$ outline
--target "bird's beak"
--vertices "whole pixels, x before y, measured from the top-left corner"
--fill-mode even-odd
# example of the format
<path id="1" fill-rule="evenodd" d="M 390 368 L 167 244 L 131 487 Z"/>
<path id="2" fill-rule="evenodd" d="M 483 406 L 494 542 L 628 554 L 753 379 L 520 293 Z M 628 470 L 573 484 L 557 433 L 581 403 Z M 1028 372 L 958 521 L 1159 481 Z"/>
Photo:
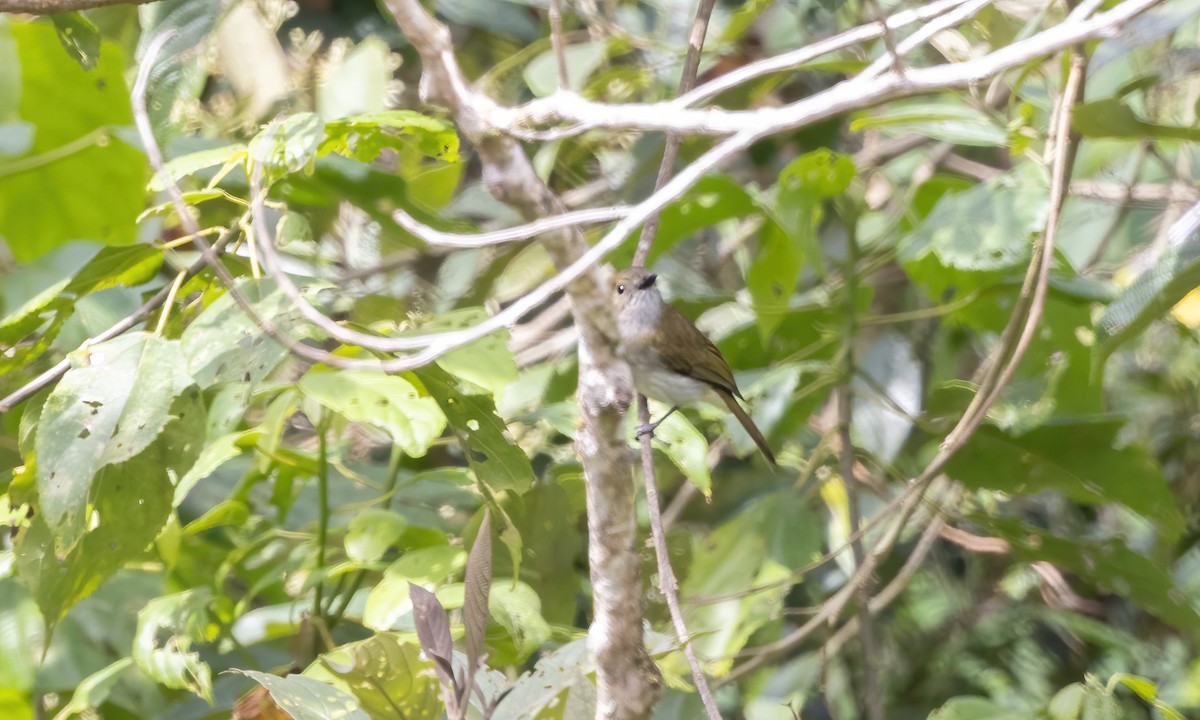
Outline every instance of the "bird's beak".
<path id="1" fill-rule="evenodd" d="M 639 283 L 637 286 L 639 290 L 644 290 L 654 285 L 657 278 L 657 274 L 651 273 L 645 276 Z"/>

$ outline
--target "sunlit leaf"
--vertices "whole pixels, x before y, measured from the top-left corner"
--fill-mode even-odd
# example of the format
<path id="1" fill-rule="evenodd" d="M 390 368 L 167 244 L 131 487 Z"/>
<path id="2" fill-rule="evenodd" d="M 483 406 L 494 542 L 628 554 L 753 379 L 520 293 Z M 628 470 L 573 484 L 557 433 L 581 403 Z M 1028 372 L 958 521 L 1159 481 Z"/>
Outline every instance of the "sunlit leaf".
<path id="1" fill-rule="evenodd" d="M 123 245 L 134 241 L 136 215 L 142 208 L 146 163 L 142 152 L 114 138 L 111 129 L 133 123 L 125 77 L 126 59 L 119 45 L 103 42 L 96 68 L 86 71 L 61 48 L 53 25 L 40 23 L 14 23 L 6 30 L 12 34 L 20 60 L 20 95 L 37 100 L 20 104 L 21 119 L 34 127 L 33 141 L 27 153 L 10 160 L 27 164 L 24 170 L 0 173 L 0 232 L 17 260 L 32 260 L 71 240 L 92 239 L 110 245 Z"/>
<path id="2" fill-rule="evenodd" d="M 420 394 L 412 384 L 403 378 L 365 371 L 309 371 L 300 381 L 298 386 L 302 393 L 334 411 L 353 421 L 372 424 L 388 432 L 394 441 L 409 457 L 422 457 L 435 439 L 441 436 L 446 424 L 446 418 L 435 399 Z"/>
<path id="3" fill-rule="evenodd" d="M 448 373 L 438 368 L 428 366 L 415 372 L 426 388 L 444 410 L 450 425 L 458 439 L 469 464 L 479 478 L 495 490 L 512 490 L 523 493 L 533 482 L 533 471 L 528 456 L 510 437 L 503 421 L 496 415 L 494 402 L 490 396 L 462 391 L 459 385 Z"/>
<path id="4" fill-rule="evenodd" d="M 361 641 L 342 646 L 322 655 L 304 672 L 305 676 L 333 683 L 352 694 L 370 718 L 404 717 L 408 720 L 435 720 L 440 717 L 443 707 L 436 678 L 431 671 L 431 662 L 420 657 L 420 650 L 416 644 L 401 641 L 394 635 L 381 633 Z"/>
<path id="5" fill-rule="evenodd" d="M 145 333 L 131 333 L 81 351 L 75 356 L 74 364 L 48 397 L 35 442 L 39 461 L 38 486 L 43 516 L 60 540 L 61 547 L 71 547 L 84 532 L 86 507 L 93 476 L 100 467 L 129 460 L 151 444 L 170 420 L 171 401 L 191 384 L 178 343 Z M 196 437 L 195 449 L 198 453 L 199 441 Z"/>
<path id="6" fill-rule="evenodd" d="M 393 546 L 403 533 L 408 523 L 403 515 L 392 511 L 381 509 L 372 509 L 357 514 L 351 519 L 344 542 L 347 556 L 356 561 L 366 563 L 375 562 L 382 559 L 387 550 Z"/>
<path id="7" fill-rule="evenodd" d="M 234 670 L 256 681 L 267 690 L 278 707 L 282 709 L 294 720 L 371 720 L 372 716 L 365 712 L 352 694 L 331 684 L 303 675 L 294 674 L 283 677 L 250 670 Z"/>

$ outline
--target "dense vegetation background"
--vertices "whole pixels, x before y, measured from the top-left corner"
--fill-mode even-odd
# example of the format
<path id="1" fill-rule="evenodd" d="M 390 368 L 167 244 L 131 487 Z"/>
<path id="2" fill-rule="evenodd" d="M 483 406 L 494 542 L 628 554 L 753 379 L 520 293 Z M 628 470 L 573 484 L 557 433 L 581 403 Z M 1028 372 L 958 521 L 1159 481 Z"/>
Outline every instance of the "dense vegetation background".
<path id="1" fill-rule="evenodd" d="M 460 710 L 475 718 L 627 716 L 706 717 L 666 602 L 639 472 L 635 507 L 609 506 L 596 488 L 627 488 L 638 449 L 627 387 L 606 363 L 604 263 L 630 264 L 641 219 L 665 207 L 648 255 L 667 296 L 718 343 L 782 465 L 771 473 L 734 419 L 714 409 L 688 409 L 659 428 L 651 458 L 686 634 L 725 718 L 1200 718 L 1200 342 L 1200 155 L 1200 9 L 1194 0 L 1099 2 L 954 1 L 790 0 L 711 3 L 694 105 L 730 111 L 689 114 L 676 98 L 697 10 L 690 0 L 587 0 L 559 8 L 542 0 L 457 0 L 393 1 L 166 0 L 69 12 L 71 0 L 0 0 L 0 136 L 0 466 L 0 680 L 0 718 L 433 718 Z M 588 626 L 620 600 L 635 631 L 644 600 L 646 644 L 662 680 L 633 653 L 588 656 Z M 579 235 L 476 235 L 579 208 L 602 208 Z M 633 517 L 634 582 L 596 573 L 604 540 Z M 528 295 L 579 256 L 588 242 L 617 247 L 562 294 Z M 655 189 L 667 130 L 683 141 L 673 170 L 694 174 L 604 235 Z M 527 301 L 518 323 L 453 348 L 427 333 L 470 327 Z M 758 73 L 763 61 L 857 28 L 847 41 Z M 602 369 L 578 395 L 580 330 Z M 622 689 L 612 681 L 623 662 L 641 679 Z M 454 59 L 472 86 L 453 84 Z M 613 641 L 593 627 L 593 650 Z M 432 20 L 450 32 L 412 32 Z"/>

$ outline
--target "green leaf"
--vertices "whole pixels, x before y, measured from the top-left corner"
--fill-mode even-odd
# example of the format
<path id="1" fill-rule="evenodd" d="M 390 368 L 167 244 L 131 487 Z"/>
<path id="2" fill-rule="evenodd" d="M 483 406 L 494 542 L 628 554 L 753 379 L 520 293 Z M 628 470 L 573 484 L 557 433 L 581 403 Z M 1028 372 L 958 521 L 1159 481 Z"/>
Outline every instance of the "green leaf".
<path id="1" fill-rule="evenodd" d="M 137 58 L 144 57 L 148 45 L 160 34 L 173 30 L 174 35 L 164 43 L 150 72 L 146 96 L 147 110 L 156 136 L 163 145 L 177 101 L 198 99 L 203 89 L 207 74 L 203 56 L 223 11 L 221 3 L 194 2 L 190 0 L 162 0 L 138 7 L 141 31 L 138 43 Z"/>
<path id="2" fill-rule="evenodd" d="M 79 12 L 59 12 L 50 16 L 57 32 L 60 43 L 70 56 L 86 71 L 94 69 L 98 60 L 101 44 L 101 38 L 98 28 L 89 20 Z"/>
<path id="3" fill-rule="evenodd" d="M 288 354 L 287 349 L 265 334 L 256 322 L 245 314 L 230 295 L 226 293 L 217 298 L 185 329 L 180 339 L 189 371 L 199 386 L 206 389 L 217 383 L 237 381 L 255 385 L 263 381 Z M 272 322 L 279 331 L 289 337 L 300 338 L 309 328 L 299 320 L 298 313 L 288 298 L 277 289 L 273 281 L 246 279 L 236 285 L 260 317 Z"/>
<path id="4" fill-rule="evenodd" d="M 431 445 L 445 431 L 446 417 L 433 397 L 422 396 L 411 383 L 400 377 L 365 371 L 323 371 L 314 369 L 305 374 L 298 384 L 301 393 L 353 421 L 374 425 L 388 432 L 396 444 L 410 457 L 422 457 Z"/>
<path id="5" fill-rule="evenodd" d="M 56 714 L 55 720 L 66 720 L 78 714 L 85 714 L 89 711 L 96 712 L 106 700 L 124 673 L 134 664 L 130 657 L 122 657 L 105 667 L 91 674 L 76 687 L 69 702 Z"/>
<path id="6" fill-rule="evenodd" d="M 1028 715 L 1020 711 L 1003 707 L 988 699 L 976 697 L 967 697 L 963 696 L 951 699 L 928 716 L 928 720 L 1029 720 Z"/>
<path id="7" fill-rule="evenodd" d="M 36 602 L 22 585 L 11 577 L 0 578 L 0 640 L 7 651 L 0 653 L 0 685 L 26 693 L 32 691 L 42 659 L 37 646 L 44 641 L 45 631 L 42 618 L 39 614 Z"/>
<path id="8" fill-rule="evenodd" d="M 800 243 L 787 235 L 779 225 L 769 222 L 764 225 L 760 235 L 760 250 L 746 274 L 746 284 L 754 307 L 760 334 L 764 341 L 774 333 L 787 314 L 790 299 L 795 295 L 796 285 L 800 276 L 804 255 Z M 810 211 L 815 206 L 808 203 Z"/>
<path id="9" fill-rule="evenodd" d="M 412 606 L 409 596 L 408 583 L 413 582 L 424 584 L 437 583 L 461 569 L 465 565 L 466 555 L 461 549 L 444 545 L 417 549 L 408 552 L 389 566 L 382 578 L 371 591 L 367 599 L 363 615 L 363 624 L 377 630 L 391 630 L 404 615 L 411 612 Z"/>
<path id="10" fill-rule="evenodd" d="M 278 707 L 294 720 L 372 720 L 372 716 L 364 712 L 356 698 L 351 694 L 333 684 L 320 681 L 304 675 L 295 674 L 283 677 L 257 671 L 236 669 L 231 671 L 242 674 L 258 683 L 268 691 Z"/>
<path id="11" fill-rule="evenodd" d="M 85 511 L 94 474 L 105 465 L 125 462 L 149 446 L 169 422 L 172 400 L 191 384 L 178 343 L 139 331 L 88 348 L 73 355 L 73 365 L 46 400 L 35 441 L 38 464 L 38 488 L 42 515 L 59 540 L 59 547 L 71 548 L 83 534 L 86 523 Z M 198 452 L 199 437 L 192 440 Z"/>
<path id="12" fill-rule="evenodd" d="M 557 701 L 561 702 L 563 692 L 571 689 L 579 678 L 585 679 L 595 670 L 589 654 L 586 637 L 571 642 L 543 656 L 534 667 L 519 678 L 497 707 L 492 720 L 525 720 L 536 710 L 546 707 Z"/>
<path id="13" fill-rule="evenodd" d="M 1140 334 L 1150 323 L 1161 318 L 1170 309 L 1200 284 L 1200 237 L 1194 235 L 1179 244 L 1173 245 L 1162 254 L 1154 267 L 1145 271 L 1110 304 L 1106 307 L 1096 324 L 1096 340 L 1093 364 L 1096 369 L 1121 345 Z"/>
<path id="14" fill-rule="evenodd" d="M 1120 539 L 1110 539 L 1091 541 L 1078 538 L 1061 538 L 1025 523 L 1001 518 L 976 516 L 977 520 L 1010 542 L 1015 556 L 1024 561 L 1048 561 L 1134 603 L 1192 638 L 1200 637 L 1200 615 L 1188 602 L 1186 596 L 1175 584 L 1165 569 L 1150 559 L 1129 549 Z"/>
<path id="15" fill-rule="evenodd" d="M 730 658 L 744 646 L 753 632 L 778 615 L 790 587 L 780 582 L 792 568 L 806 564 L 821 547 L 821 527 L 798 493 L 788 490 L 762 495 L 749 504 L 742 512 L 703 538 L 697 538 L 690 567 L 680 587 L 681 599 L 688 598 L 687 622 L 697 653 L 706 658 L 713 658 L 717 675 L 732 664 Z M 734 593 L 771 582 L 772 588 L 763 592 L 696 604 L 690 600 Z"/>
<path id="16" fill-rule="evenodd" d="M 1119 98 L 1107 98 L 1082 104 L 1075 111 L 1072 116 L 1072 125 L 1075 130 L 1086 137 L 1119 137 L 1141 139 L 1148 137 L 1193 141 L 1200 140 L 1200 128 L 1194 128 L 1163 125 L 1144 121 Z"/>
<path id="17" fill-rule="evenodd" d="M 1147 679 L 1126 673 L 1116 673 L 1108 680 L 1107 689 L 1111 692 L 1117 684 L 1123 685 L 1131 690 L 1143 700 L 1150 704 L 1161 713 L 1166 720 L 1184 720 L 1184 716 L 1180 713 L 1164 703 L 1158 696 L 1158 688 L 1156 684 Z"/>
<path id="18" fill-rule="evenodd" d="M 399 640 L 394 634 L 381 633 L 367 639 L 345 645 L 324 654 L 304 671 L 304 676 L 327 682 L 351 693 L 368 717 L 375 719 L 403 717 L 409 720 L 435 720 L 440 717 L 443 709 L 438 682 L 429 660 L 421 658 L 420 648 L 415 644 Z"/>
<path id="19" fill-rule="evenodd" d="M 365 162 L 374 161 L 384 149 L 391 148 L 398 150 L 414 146 L 422 155 L 452 163 L 458 162 L 459 138 L 451 125 L 411 110 L 391 110 L 370 113 L 329 121 L 325 126 L 325 135 L 320 144 L 319 154 L 334 153 Z"/>
<path id="20" fill-rule="evenodd" d="M 118 286 L 135 287 L 152 280 L 163 263 L 163 252 L 149 244 L 134 244 L 134 245 L 102 248 L 74 277 L 63 291 L 81 296 Z"/>
<path id="21" fill-rule="evenodd" d="M 193 643 L 205 639 L 208 620 L 207 606 L 212 596 L 207 587 L 152 599 L 139 613 L 132 656 L 139 669 L 157 682 L 169 688 L 189 690 L 211 703 L 211 672 L 208 665 L 201 660 L 198 653 L 188 651 Z"/>
<path id="22" fill-rule="evenodd" d="M 91 594 L 101 583 L 129 561 L 140 556 L 151 544 L 170 516 L 173 480 L 186 472 L 197 456 L 204 425 L 204 406 L 200 394 L 192 388 L 176 399 L 170 409 L 171 421 L 152 445 L 129 461 L 100 469 L 91 485 L 91 493 L 84 497 L 91 505 L 89 528 L 81 540 L 65 553 L 56 552 L 54 537 L 43 512 L 35 516 L 29 527 L 20 533 L 15 544 L 16 567 L 19 577 L 32 590 L 44 617 L 53 626 L 75 603 Z"/>
<path id="23" fill-rule="evenodd" d="M 298 113 L 271 122 L 250 141 L 248 150 L 249 156 L 254 162 L 262 165 L 271 178 L 278 178 L 310 167 L 317 157 L 318 150 L 325 136 L 325 123 L 316 113 Z"/>
<path id="24" fill-rule="evenodd" d="M 161 173 L 156 173 L 150 180 L 149 189 L 154 192 L 162 192 L 170 182 L 176 182 L 201 170 L 234 162 L 243 162 L 248 156 L 248 147 L 243 143 L 234 143 L 224 146 L 197 151 L 171 159 L 165 165 L 166 177 Z"/>
<path id="25" fill-rule="evenodd" d="M 494 651 L 489 655 L 496 664 L 520 664 L 536 651 L 551 637 L 550 627 L 542 615 L 541 601 L 536 591 L 527 584 L 500 579 L 493 584 L 489 600 L 491 617 L 506 631 L 508 642 L 499 643 L 495 638 L 491 644 Z"/>
<path id="26" fill-rule="evenodd" d="M 496 414 L 494 401 L 488 395 L 471 394 L 460 388 L 453 378 L 442 369 L 428 366 L 414 372 L 425 387 L 443 409 L 470 465 L 476 476 L 497 491 L 509 490 L 521 493 L 533 484 L 534 475 L 528 456 L 510 437 L 503 421 Z"/>
<path id="27" fill-rule="evenodd" d="M 945 268 L 966 271 L 983 271 L 1008 269 L 1026 262 L 1029 256 L 1029 236 L 1044 229 L 1044 216 L 1048 201 L 1048 188 L 1044 176 L 1029 164 L 1022 164 L 1015 170 L 961 192 L 943 195 L 927 218 L 910 234 L 901 240 L 899 247 L 900 259 L 906 266 L 932 253 Z"/>
<path id="28" fill-rule="evenodd" d="M 105 42 L 96 68 L 86 72 L 60 48 L 53 25 L 41 23 L 19 23 L 10 27 L 21 62 L 20 118 L 34 127 L 33 143 L 26 154 L 0 161 L 0 232 L 18 260 L 32 260 L 71 240 L 92 239 L 110 245 L 125 245 L 135 240 L 135 219 L 141 210 L 147 166 L 143 153 L 113 138 L 112 129 L 133 123 L 125 77 L 126 60 L 118 46 Z"/>
<path id="29" fill-rule="evenodd" d="M 699 231 L 724 220 L 743 217 L 756 211 L 756 207 L 753 199 L 741 183 L 726 175 L 709 175 L 700 180 L 679 200 L 667 206 L 662 213 L 658 232 L 647 260 L 647 266 L 653 266 L 655 261 L 682 240 L 693 236 Z"/>
<path id="30" fill-rule="evenodd" d="M 408 524 L 404 516 L 388 510 L 378 509 L 369 509 L 355 515 L 350 521 L 344 541 L 347 556 L 356 562 L 369 563 L 379 561 L 401 536 Z"/>
<path id="31" fill-rule="evenodd" d="M 436 361 L 439 367 L 456 376 L 486 390 L 493 396 L 499 394 L 517 378 L 516 362 L 507 345 L 509 335 L 507 331 L 498 331 L 444 355 Z M 460 329 L 475 325 L 488 318 L 487 312 L 481 308 L 463 308 L 439 315 L 436 322 L 422 326 L 421 332 Z"/>
<path id="32" fill-rule="evenodd" d="M 589 41 L 567 45 L 564 49 L 565 63 L 567 68 L 568 86 L 571 90 L 580 91 L 589 76 L 596 70 L 607 55 L 607 41 Z M 558 61 L 553 50 L 548 49 L 532 60 L 526 67 L 523 74 L 527 84 L 535 96 L 544 97 L 553 93 L 558 89 L 559 79 Z"/>
<path id="33" fill-rule="evenodd" d="M 849 157 L 821 149 L 800 156 L 787 165 L 781 173 L 772 198 L 765 209 L 773 222 L 763 227 L 762 249 L 747 273 L 747 286 L 758 317 L 760 332 L 765 339 L 773 333 L 789 310 L 789 299 L 794 295 L 803 259 L 807 258 L 814 266 L 818 274 L 824 273 L 817 233 L 823 214 L 822 201 L 843 194 L 855 176 L 856 169 Z"/>
<path id="34" fill-rule="evenodd" d="M 254 429 L 227 434 L 206 443 L 195 462 L 183 477 L 176 482 L 173 497 L 173 507 L 182 505 L 188 494 L 200 481 L 208 477 L 227 461 L 239 456 L 244 450 L 256 446 L 261 435 L 261 431 Z"/>
<path id="35" fill-rule="evenodd" d="M 1183 534 L 1185 522 L 1173 493 L 1157 464 L 1140 446 L 1115 447 L 1117 435 L 1124 422 L 1108 422 L 1059 424 L 1043 426 L 1023 435 L 1013 436 L 991 426 L 981 427 L 947 465 L 947 473 L 970 487 L 1029 494 L 1050 490 L 1061 491 L 1074 501 L 1090 504 L 1119 502 L 1156 523 L 1168 544 Z"/>

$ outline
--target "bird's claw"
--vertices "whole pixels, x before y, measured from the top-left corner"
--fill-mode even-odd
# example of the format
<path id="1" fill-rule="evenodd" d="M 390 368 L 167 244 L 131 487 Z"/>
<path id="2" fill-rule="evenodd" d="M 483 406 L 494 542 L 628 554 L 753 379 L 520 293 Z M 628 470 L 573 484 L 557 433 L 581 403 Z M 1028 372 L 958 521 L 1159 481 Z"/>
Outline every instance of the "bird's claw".
<path id="1" fill-rule="evenodd" d="M 643 424 L 638 426 L 635 432 L 635 439 L 639 440 L 646 435 L 653 435 L 658 423 L 650 423 L 648 424 Z"/>

